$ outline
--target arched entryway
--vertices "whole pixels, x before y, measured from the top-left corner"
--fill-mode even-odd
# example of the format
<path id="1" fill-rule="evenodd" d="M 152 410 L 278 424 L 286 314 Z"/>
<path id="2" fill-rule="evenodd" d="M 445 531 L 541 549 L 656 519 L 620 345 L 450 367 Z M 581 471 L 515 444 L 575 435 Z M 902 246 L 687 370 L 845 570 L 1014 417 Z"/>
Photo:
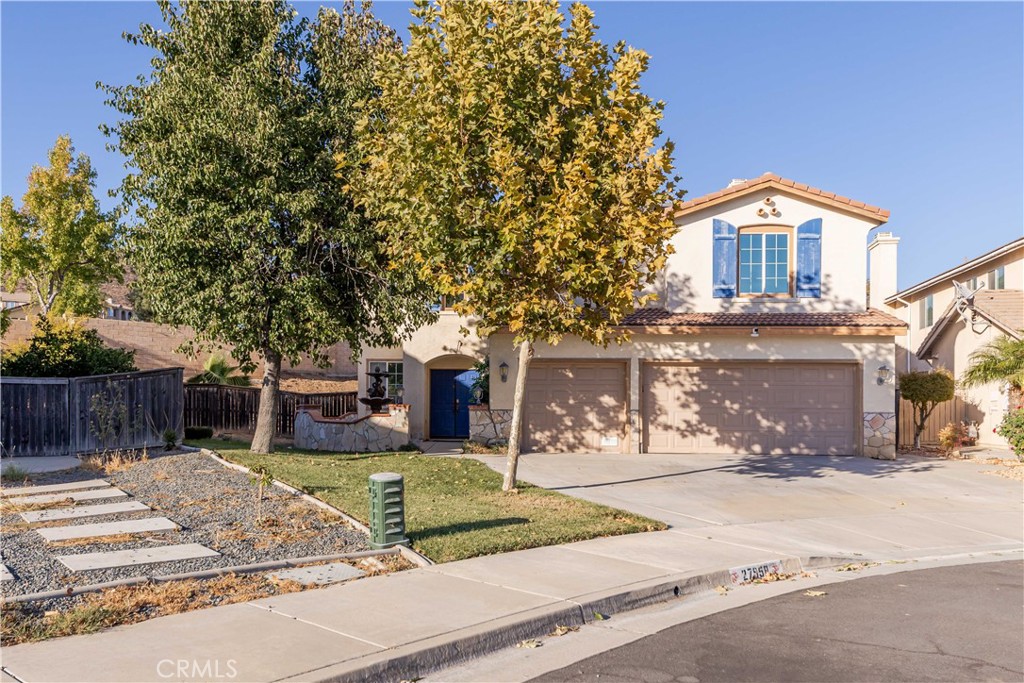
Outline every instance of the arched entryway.
<path id="1" fill-rule="evenodd" d="M 433 359 L 426 365 L 427 375 L 427 434 L 429 439 L 450 439 L 461 440 L 469 437 L 469 406 L 473 400 L 472 387 L 478 376 L 478 372 L 472 368 L 477 359 L 467 356 L 453 354 Z"/>

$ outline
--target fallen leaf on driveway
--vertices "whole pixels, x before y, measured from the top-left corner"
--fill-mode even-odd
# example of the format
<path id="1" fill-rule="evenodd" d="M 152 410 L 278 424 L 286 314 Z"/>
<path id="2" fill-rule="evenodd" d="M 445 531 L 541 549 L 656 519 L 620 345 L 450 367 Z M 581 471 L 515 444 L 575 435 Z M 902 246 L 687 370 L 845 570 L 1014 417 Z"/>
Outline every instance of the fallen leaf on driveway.
<path id="1" fill-rule="evenodd" d="M 729 592 L 729 588 L 723 585 L 719 585 L 715 586 L 715 591 L 716 591 L 721 595 L 725 595 Z"/>
<path id="2" fill-rule="evenodd" d="M 804 592 L 804 596 L 815 597 L 820 597 L 828 594 L 824 591 L 808 590 Z"/>
<path id="3" fill-rule="evenodd" d="M 598 612 L 594 612 L 593 615 L 594 620 L 599 621 L 605 620 L 609 617 L 606 617 L 608 616 Z"/>
<path id="4" fill-rule="evenodd" d="M 544 644 L 542 642 L 536 639 L 529 639 L 517 643 L 515 647 L 520 648 L 535 648 L 540 647 Z"/>
<path id="5" fill-rule="evenodd" d="M 579 626 L 567 626 L 559 625 L 548 635 L 555 636 L 562 636 L 579 630 Z"/>

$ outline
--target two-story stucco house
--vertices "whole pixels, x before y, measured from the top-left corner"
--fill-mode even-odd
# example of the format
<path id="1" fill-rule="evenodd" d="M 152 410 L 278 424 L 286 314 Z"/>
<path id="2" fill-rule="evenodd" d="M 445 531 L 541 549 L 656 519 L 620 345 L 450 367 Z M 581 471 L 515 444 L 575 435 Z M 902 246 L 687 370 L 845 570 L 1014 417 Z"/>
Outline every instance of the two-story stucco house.
<path id="1" fill-rule="evenodd" d="M 524 418 L 524 451 L 643 453 L 763 453 L 895 455 L 895 338 L 906 333 L 906 323 L 889 313 L 869 308 L 867 299 L 868 235 L 888 220 L 888 211 L 770 174 L 682 203 L 676 211 L 675 249 L 657 283 L 658 307 L 638 310 L 621 323 L 630 340 L 601 349 L 571 337 L 554 346 L 538 344 L 528 374 Z M 410 436 L 414 439 L 506 436 L 511 414 L 518 358 L 509 333 L 497 332 L 485 340 L 459 334 L 459 328 L 473 323 L 443 310 L 437 323 L 421 330 L 401 348 L 363 350 L 362 369 L 389 372 L 389 390 L 408 404 Z M 472 406 L 473 363 L 487 355 L 491 370 L 489 406 Z M 896 273 L 895 250 L 885 251 L 871 266 Z"/>
<path id="2" fill-rule="evenodd" d="M 897 367 L 900 372 L 933 368 L 946 368 L 958 379 L 969 364 L 971 354 L 1003 334 L 1018 340 L 1024 335 L 1024 238 L 1019 238 L 898 292 L 887 289 L 879 293 L 885 309 L 908 323 L 906 334 L 897 338 Z M 994 433 L 1009 405 L 1008 386 L 990 382 L 984 386 L 967 389 L 960 387 L 958 391 L 966 407 L 965 419 L 979 423 L 978 443 L 986 445 L 1006 446 L 1006 440 Z M 957 283 L 962 285 L 958 296 Z"/>

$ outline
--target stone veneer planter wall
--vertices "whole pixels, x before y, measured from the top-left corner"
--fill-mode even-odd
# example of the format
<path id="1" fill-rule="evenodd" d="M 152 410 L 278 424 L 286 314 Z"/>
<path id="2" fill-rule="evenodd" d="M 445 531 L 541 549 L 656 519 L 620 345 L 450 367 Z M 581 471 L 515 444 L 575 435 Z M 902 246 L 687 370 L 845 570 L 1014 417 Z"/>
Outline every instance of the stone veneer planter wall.
<path id="1" fill-rule="evenodd" d="M 895 413 L 868 412 L 863 414 L 864 455 L 871 458 L 893 460 L 896 456 L 896 418 Z"/>
<path id="2" fill-rule="evenodd" d="M 470 405 L 469 409 L 470 425 L 470 440 L 487 445 L 492 445 L 508 441 L 511 424 L 512 411 L 503 409 L 492 409 L 487 405 Z"/>
<path id="3" fill-rule="evenodd" d="M 381 452 L 394 451 L 409 442 L 408 417 L 408 405 L 394 404 L 387 406 L 389 412 L 358 417 L 352 414 L 337 418 L 323 418 L 320 406 L 303 404 L 297 406 L 294 427 L 294 445 L 299 448 L 328 451 L 349 452 Z"/>

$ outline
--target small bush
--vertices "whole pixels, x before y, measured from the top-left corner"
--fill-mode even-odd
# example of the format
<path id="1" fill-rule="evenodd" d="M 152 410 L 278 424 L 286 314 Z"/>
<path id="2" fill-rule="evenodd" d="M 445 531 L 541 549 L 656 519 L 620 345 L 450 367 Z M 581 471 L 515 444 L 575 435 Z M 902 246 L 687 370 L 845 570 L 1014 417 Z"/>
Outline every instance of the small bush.
<path id="1" fill-rule="evenodd" d="M 165 451 L 171 451 L 177 446 L 178 436 L 177 432 L 173 429 L 166 429 L 162 434 L 162 439 L 164 443 L 164 447 Z"/>
<path id="2" fill-rule="evenodd" d="M 396 450 L 398 452 L 409 452 L 420 453 L 421 449 L 415 444 L 411 442 L 399 446 Z"/>
<path id="3" fill-rule="evenodd" d="M 956 423 L 950 422 L 939 432 L 938 436 L 940 445 L 946 453 L 950 453 L 960 449 L 967 440 L 968 434 L 966 426 L 962 423 Z"/>
<path id="4" fill-rule="evenodd" d="M 1001 423 L 996 429 L 997 434 L 1007 439 L 1011 448 L 1020 460 L 1024 461 L 1024 408 L 1006 412 Z"/>
<path id="5" fill-rule="evenodd" d="M 133 351 L 108 347 L 103 342 L 96 331 L 72 323 L 40 317 L 36 322 L 33 336 L 27 343 L 14 346 L 0 354 L 5 375 L 15 377 L 74 377 L 131 372 L 136 371 Z"/>
<path id="6" fill-rule="evenodd" d="M 13 465 L 9 465 L 4 468 L 0 474 L 0 480 L 7 482 L 22 482 L 28 479 L 29 475 L 27 471 Z"/>
<path id="7" fill-rule="evenodd" d="M 213 437 L 214 431 L 212 427 L 202 426 L 194 426 L 190 427 L 185 427 L 184 434 L 184 438 L 187 440 L 208 439 Z"/>

